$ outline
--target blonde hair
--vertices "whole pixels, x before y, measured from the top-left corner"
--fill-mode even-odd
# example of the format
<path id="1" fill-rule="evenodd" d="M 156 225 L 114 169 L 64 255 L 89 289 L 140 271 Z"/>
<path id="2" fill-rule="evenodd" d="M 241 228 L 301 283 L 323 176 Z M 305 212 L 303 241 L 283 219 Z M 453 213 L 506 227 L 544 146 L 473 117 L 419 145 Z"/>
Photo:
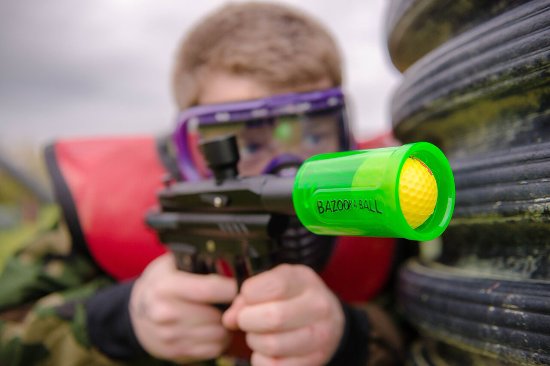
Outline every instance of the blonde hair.
<path id="1" fill-rule="evenodd" d="M 334 87 L 342 83 L 341 57 L 337 44 L 329 33 L 321 24 L 298 10 L 277 4 L 249 2 L 225 5 L 205 18 L 190 31 L 178 50 L 173 75 L 173 94 L 180 109 L 184 109 L 197 103 L 200 90 L 201 74 L 210 70 L 227 72 L 234 75 L 248 76 L 265 86 L 274 90 L 283 89 L 296 89 L 305 84 L 313 84 L 327 78 Z"/>

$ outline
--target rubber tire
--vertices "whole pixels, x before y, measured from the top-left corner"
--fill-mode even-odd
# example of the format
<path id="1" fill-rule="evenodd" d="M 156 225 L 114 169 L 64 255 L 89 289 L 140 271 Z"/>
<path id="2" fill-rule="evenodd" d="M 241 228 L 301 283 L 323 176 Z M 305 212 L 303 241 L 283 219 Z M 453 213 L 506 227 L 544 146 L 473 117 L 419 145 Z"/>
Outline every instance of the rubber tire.
<path id="1" fill-rule="evenodd" d="M 430 0 L 392 0 L 386 14 L 386 23 L 387 45 L 390 57 L 395 67 L 402 72 L 419 59 L 443 43 L 501 13 L 528 2 L 524 0 L 460 0 L 452 1 Z"/>
<path id="2" fill-rule="evenodd" d="M 426 337 L 449 344 L 475 354 L 489 356 L 500 360 L 522 364 L 550 364 L 550 281 L 531 281 L 523 279 L 489 278 L 479 278 L 476 274 L 454 270 L 443 266 L 431 267 L 425 266 L 416 261 L 412 261 L 400 272 L 399 300 L 407 317 Z"/>
<path id="3" fill-rule="evenodd" d="M 458 156 L 490 151 L 497 147 L 519 145 L 530 131 L 543 126 L 544 139 L 549 138 L 548 124 L 550 117 L 550 1 L 533 1 L 505 13 L 447 42 L 419 61 L 406 72 L 402 83 L 396 92 L 391 103 L 392 121 L 396 137 L 404 142 L 427 140 L 434 142 L 448 153 Z"/>

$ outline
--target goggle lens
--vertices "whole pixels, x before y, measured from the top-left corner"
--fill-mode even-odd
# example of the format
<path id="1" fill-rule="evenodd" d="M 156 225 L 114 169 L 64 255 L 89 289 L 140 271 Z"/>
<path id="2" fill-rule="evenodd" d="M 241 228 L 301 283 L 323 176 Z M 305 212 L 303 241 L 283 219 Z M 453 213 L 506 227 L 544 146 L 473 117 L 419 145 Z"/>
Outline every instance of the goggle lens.
<path id="1" fill-rule="evenodd" d="M 349 148 L 344 101 L 340 90 L 336 88 L 323 91 L 308 93 L 281 95 L 259 100 L 195 107 L 185 111 L 174 136 L 177 147 L 181 173 L 185 179 L 193 180 L 209 175 L 198 146 L 199 141 L 230 135 L 236 136 L 240 156 L 239 167 L 240 175 L 257 175 L 275 157 L 282 154 L 291 155 L 300 161 L 317 154 L 345 150 Z"/>

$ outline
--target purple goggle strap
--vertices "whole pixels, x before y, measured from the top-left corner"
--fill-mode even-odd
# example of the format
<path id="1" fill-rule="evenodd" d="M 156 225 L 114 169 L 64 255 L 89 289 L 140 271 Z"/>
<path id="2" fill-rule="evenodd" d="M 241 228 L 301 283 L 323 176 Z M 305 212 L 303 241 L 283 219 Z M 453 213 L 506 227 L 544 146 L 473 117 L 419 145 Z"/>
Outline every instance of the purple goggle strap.
<path id="1" fill-rule="evenodd" d="M 202 178 L 193 161 L 189 144 L 189 124 L 219 124 L 238 121 L 245 121 L 263 118 L 269 118 L 287 115 L 299 115 L 345 106 L 344 95 L 339 87 L 319 91 L 300 93 L 283 94 L 267 98 L 241 102 L 196 106 L 183 111 L 179 114 L 176 129 L 173 135 L 174 142 L 176 146 L 178 163 L 183 179 L 187 181 L 196 181 Z"/>

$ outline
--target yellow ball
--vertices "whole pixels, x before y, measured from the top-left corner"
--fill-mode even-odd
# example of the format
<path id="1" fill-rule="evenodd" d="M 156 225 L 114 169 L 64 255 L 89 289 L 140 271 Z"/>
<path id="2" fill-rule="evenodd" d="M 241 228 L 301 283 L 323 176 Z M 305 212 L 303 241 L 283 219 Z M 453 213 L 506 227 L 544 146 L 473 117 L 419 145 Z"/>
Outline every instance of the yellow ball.
<path id="1" fill-rule="evenodd" d="M 436 205 L 438 192 L 436 180 L 431 170 L 421 161 L 413 157 L 409 157 L 405 162 L 401 171 L 398 190 L 401 209 L 404 216 L 408 224 L 414 229 L 423 224 L 430 216 L 434 211 Z"/>

